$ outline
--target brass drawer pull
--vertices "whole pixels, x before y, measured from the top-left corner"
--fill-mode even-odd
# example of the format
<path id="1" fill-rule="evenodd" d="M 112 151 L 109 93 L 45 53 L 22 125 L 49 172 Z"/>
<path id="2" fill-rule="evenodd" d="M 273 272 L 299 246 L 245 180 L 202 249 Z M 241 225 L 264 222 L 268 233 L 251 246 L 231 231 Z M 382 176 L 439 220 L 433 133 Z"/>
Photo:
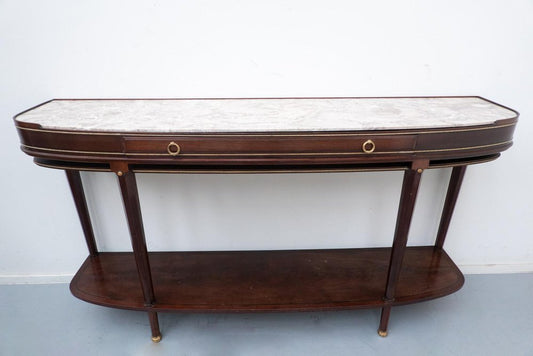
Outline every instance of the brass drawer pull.
<path id="1" fill-rule="evenodd" d="M 181 149 L 179 145 L 173 141 L 169 143 L 167 147 L 167 151 L 171 156 L 175 156 L 179 154 Z"/>
<path id="2" fill-rule="evenodd" d="M 374 152 L 374 151 L 376 147 L 375 143 L 371 140 L 366 140 L 362 145 L 362 150 L 366 153 L 370 153 Z"/>

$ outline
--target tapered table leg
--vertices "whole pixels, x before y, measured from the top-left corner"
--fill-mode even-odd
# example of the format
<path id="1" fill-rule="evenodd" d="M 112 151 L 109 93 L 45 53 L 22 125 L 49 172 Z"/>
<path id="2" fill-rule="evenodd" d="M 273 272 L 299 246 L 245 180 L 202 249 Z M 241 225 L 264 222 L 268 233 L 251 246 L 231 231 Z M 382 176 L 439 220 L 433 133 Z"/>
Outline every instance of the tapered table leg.
<path id="1" fill-rule="evenodd" d="M 417 195 L 422 169 L 410 169 L 405 172 L 403 181 L 399 207 L 390 261 L 384 299 L 386 305 L 382 308 L 382 312 L 378 332 L 379 336 L 386 336 L 389 318 L 397 284 L 406 247 L 409 229 Z"/>
<path id="2" fill-rule="evenodd" d="M 456 203 L 460 189 L 464 176 L 467 166 L 457 166 L 453 168 L 443 209 L 435 245 L 436 248 L 442 248 L 444 243 L 451 219 Z"/>
<path id="3" fill-rule="evenodd" d="M 152 341 L 156 343 L 160 342 L 161 340 L 161 335 L 159 325 L 158 316 L 156 312 L 148 312 L 149 319 L 151 327 L 152 337 Z"/>
<path id="4" fill-rule="evenodd" d="M 155 299 L 148 254 L 144 232 L 137 187 L 135 176 L 133 172 L 132 171 L 122 172 L 118 175 L 125 210 L 129 227 L 132 246 L 143 293 L 145 306 L 149 307 L 153 306 Z M 149 317 L 152 333 L 152 340 L 157 343 L 161 337 L 157 315 L 155 312 L 149 312 Z"/>
<path id="5" fill-rule="evenodd" d="M 82 183 L 79 170 L 65 170 L 66 174 L 75 204 L 80 221 L 84 234 L 89 252 L 91 256 L 96 256 L 98 253 L 97 245 L 95 239 L 93 230 L 87 205 Z"/>

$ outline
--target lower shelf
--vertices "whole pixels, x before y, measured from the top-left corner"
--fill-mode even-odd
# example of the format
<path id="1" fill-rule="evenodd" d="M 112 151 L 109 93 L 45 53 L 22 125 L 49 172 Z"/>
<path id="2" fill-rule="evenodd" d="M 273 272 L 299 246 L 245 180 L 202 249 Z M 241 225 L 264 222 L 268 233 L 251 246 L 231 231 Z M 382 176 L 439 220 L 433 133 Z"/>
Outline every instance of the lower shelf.
<path id="1" fill-rule="evenodd" d="M 101 253 L 95 257 L 88 257 L 71 282 L 70 289 L 74 296 L 91 303 L 117 308 L 158 311 L 256 311 L 344 309 L 382 306 L 391 249 L 387 248 L 266 251 L 169 252 L 149 252 L 156 302 L 152 307 L 145 307 L 133 253 Z M 460 289 L 464 282 L 464 277 L 452 260 L 443 250 L 429 247 L 407 247 L 399 282 L 394 305 L 411 303 L 435 298 L 450 294 Z"/>

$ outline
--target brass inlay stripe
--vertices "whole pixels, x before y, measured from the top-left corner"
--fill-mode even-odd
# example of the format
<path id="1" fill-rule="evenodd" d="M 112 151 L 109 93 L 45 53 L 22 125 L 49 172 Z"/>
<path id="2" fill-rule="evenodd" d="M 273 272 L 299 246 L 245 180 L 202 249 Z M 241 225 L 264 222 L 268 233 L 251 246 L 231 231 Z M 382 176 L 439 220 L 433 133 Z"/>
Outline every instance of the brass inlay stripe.
<path id="1" fill-rule="evenodd" d="M 132 171 L 139 173 L 181 173 L 188 174 L 229 173 L 239 174 L 252 173 L 323 173 L 362 172 L 385 171 L 394 171 L 407 170 L 409 167 L 394 167 L 372 168 L 357 168 L 324 169 L 303 169 L 299 170 L 293 169 L 284 170 L 276 169 L 260 170 L 256 169 L 244 170 L 218 169 L 211 170 L 193 169 L 133 169 Z M 68 169 L 82 171 L 111 172 L 112 169 L 83 167 L 79 167 L 57 164 L 58 165 L 46 164 L 39 162 L 35 162 L 37 165 L 48 168 L 61 169 Z M 493 161 L 499 157 L 495 156 L 490 158 L 474 160 L 470 160 L 466 162 L 461 162 L 441 164 L 430 164 L 428 169 L 436 169 L 465 165 L 476 164 Z"/>
<path id="2" fill-rule="evenodd" d="M 507 141 L 498 143 L 482 145 L 466 147 L 453 148 L 445 149 L 441 149 L 421 150 L 417 150 L 413 152 L 417 153 L 438 152 L 456 151 L 473 149 L 477 149 L 490 147 L 508 144 L 512 143 L 512 139 Z"/>
<path id="3" fill-rule="evenodd" d="M 101 152 L 89 151 L 69 150 L 57 149 L 49 148 L 45 148 L 33 146 L 25 145 L 26 144 L 21 144 L 22 147 L 39 150 L 46 151 L 54 152 L 73 153 L 91 154 L 112 155 L 125 155 L 124 153 L 118 152 Z"/>
<path id="4" fill-rule="evenodd" d="M 349 169 L 351 168 L 337 169 L 306 169 L 298 170 L 294 169 L 290 170 L 226 170 L 222 169 L 212 170 L 196 170 L 192 169 L 190 170 L 171 170 L 173 169 L 165 170 L 149 170 L 139 169 L 141 170 L 134 169 L 131 171 L 138 173 L 189 173 L 193 174 L 224 173 L 235 173 L 239 174 L 250 173 L 329 173 L 356 172 L 361 172 L 384 171 L 393 171 L 406 170 L 408 167 L 393 167 L 391 168 L 357 168 Z"/>
<path id="5" fill-rule="evenodd" d="M 111 169 L 98 168 L 82 167 L 78 167 L 65 165 L 57 164 L 59 165 L 47 164 L 35 161 L 34 163 L 39 166 L 46 167 L 46 168 L 63 169 L 74 170 L 81 171 L 85 171 L 106 172 L 112 172 Z"/>
<path id="6" fill-rule="evenodd" d="M 196 133 L 170 133 L 166 134 L 158 133 L 142 133 L 106 132 L 74 131 L 60 130 L 29 128 L 23 127 L 16 125 L 18 129 L 22 130 L 39 132 L 81 135 L 121 136 L 128 137 L 177 137 L 182 136 L 205 137 L 233 137 L 237 136 L 248 137 L 323 137 L 350 136 L 385 136 L 392 135 L 427 134 L 442 133 L 463 132 L 485 130 L 508 127 L 516 125 L 516 123 L 478 128 L 450 129 L 427 131 L 432 129 L 406 129 L 410 131 L 386 133 L 382 132 L 370 133 L 371 129 L 366 133 L 352 133 L 348 132 L 344 133 L 310 133 L 300 134 L 296 133 L 292 134 L 278 134 L 274 131 L 271 133 L 264 133 L 258 134 L 242 132 L 240 133 L 217 133 L 215 132 L 208 134 L 200 132 Z M 378 129 L 381 130 L 395 130 L 393 129 Z"/>
<path id="7" fill-rule="evenodd" d="M 440 152 L 458 151 L 491 147 L 508 144 L 512 142 L 511 140 L 503 142 L 484 145 L 464 147 L 455 148 L 420 150 L 398 151 L 375 152 L 371 153 L 357 152 L 331 152 L 285 153 L 281 152 L 275 153 L 182 153 L 178 156 L 261 156 L 291 156 L 344 155 L 369 155 L 367 156 L 382 154 L 408 154 L 417 153 Z M 54 152 L 73 153 L 83 154 L 106 155 L 133 156 L 169 156 L 168 153 L 156 153 L 106 152 L 86 151 L 45 148 L 21 144 L 21 146 L 30 149 Z"/>
<path id="8" fill-rule="evenodd" d="M 136 173 L 189 173 L 193 174 L 224 173 L 234 173 L 238 174 L 251 173 L 311 173 L 358 172 L 387 171 L 393 171 L 406 170 L 408 167 L 390 167 L 388 168 L 357 168 L 349 169 L 351 168 L 328 169 L 306 169 L 298 170 L 294 169 L 288 170 L 273 169 L 265 170 L 242 170 L 220 169 L 209 170 L 193 169 L 174 169 L 162 170 L 156 169 L 152 170 L 146 169 L 133 169 L 132 171 Z M 82 167 L 76 167 L 57 164 L 59 165 L 46 164 L 38 162 L 34 162 L 38 165 L 46 168 L 63 169 L 68 169 L 82 171 L 113 172 L 109 169 Z"/>

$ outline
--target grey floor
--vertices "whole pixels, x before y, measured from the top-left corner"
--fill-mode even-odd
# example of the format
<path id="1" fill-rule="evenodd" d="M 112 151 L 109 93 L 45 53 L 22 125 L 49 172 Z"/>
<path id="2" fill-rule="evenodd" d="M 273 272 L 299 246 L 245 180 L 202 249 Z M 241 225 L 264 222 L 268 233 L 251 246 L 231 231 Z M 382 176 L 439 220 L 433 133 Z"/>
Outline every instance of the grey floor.
<path id="1" fill-rule="evenodd" d="M 388 338 L 380 338 L 376 332 L 379 310 L 302 313 L 228 314 L 161 314 L 160 319 L 163 336 L 161 343 L 155 344 L 150 341 L 148 318 L 145 313 L 111 309 L 88 304 L 71 296 L 67 284 L 43 285 L 0 285 L 0 355 L 270 355 L 514 355 L 533 355 L 533 274 L 507 274 L 503 275 L 467 275 L 464 288 L 452 295 L 433 301 L 393 308 Z"/>

